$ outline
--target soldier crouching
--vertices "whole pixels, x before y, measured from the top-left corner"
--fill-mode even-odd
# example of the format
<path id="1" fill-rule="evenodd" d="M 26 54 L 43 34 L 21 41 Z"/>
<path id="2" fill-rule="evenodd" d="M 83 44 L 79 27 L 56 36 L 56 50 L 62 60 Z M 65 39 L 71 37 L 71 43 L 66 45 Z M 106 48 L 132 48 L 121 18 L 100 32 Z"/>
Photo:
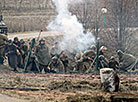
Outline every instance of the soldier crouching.
<path id="1" fill-rule="evenodd" d="M 52 60 L 49 65 L 50 71 L 52 73 L 65 73 L 64 65 L 63 64 L 61 60 L 56 56 L 52 58 Z"/>

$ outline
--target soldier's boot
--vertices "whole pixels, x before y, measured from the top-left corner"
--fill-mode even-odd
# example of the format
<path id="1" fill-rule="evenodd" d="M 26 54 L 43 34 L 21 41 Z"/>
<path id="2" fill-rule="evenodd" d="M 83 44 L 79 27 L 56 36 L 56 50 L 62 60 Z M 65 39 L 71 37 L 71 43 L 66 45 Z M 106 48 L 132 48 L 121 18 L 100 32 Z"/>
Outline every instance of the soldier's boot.
<path id="1" fill-rule="evenodd" d="M 0 64 L 3 64 L 4 60 L 4 58 L 2 57 L 0 57 Z"/>
<path id="2" fill-rule="evenodd" d="M 14 70 L 14 72 L 18 72 L 17 68 L 14 68 L 13 72 Z"/>

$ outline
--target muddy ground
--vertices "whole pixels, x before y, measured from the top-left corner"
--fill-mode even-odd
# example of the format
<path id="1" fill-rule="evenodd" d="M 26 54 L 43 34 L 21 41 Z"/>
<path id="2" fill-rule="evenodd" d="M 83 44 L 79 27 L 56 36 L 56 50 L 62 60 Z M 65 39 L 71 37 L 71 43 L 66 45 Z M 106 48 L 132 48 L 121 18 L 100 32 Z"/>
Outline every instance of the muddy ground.
<path id="1" fill-rule="evenodd" d="M 120 74 L 119 76 L 121 81 L 120 86 L 119 92 L 113 93 L 107 93 L 102 91 L 100 87 L 100 77 L 99 75 L 91 74 L 45 74 L 25 73 L 15 73 L 13 72 L 9 69 L 5 69 L 0 75 L 0 94 L 7 95 L 11 97 L 13 97 L 17 99 L 25 100 L 25 102 L 138 102 L 138 75 L 136 74 Z M 16 101 L 19 102 L 21 101 Z"/>

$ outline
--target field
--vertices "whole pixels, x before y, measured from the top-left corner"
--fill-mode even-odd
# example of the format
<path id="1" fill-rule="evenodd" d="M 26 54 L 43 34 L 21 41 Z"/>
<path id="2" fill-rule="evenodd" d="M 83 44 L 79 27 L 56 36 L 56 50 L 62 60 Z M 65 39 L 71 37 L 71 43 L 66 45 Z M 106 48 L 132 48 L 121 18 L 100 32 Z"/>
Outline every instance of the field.
<path id="1" fill-rule="evenodd" d="M 0 92 L 1 94 L 9 96 L 17 100 L 18 99 L 23 100 L 21 101 L 16 101 L 19 102 L 138 102 L 138 75 L 136 74 L 121 74 L 119 75 L 120 79 L 120 85 L 119 92 L 111 93 L 103 92 L 101 87 L 100 80 L 100 76 L 95 74 L 48 74 L 22 73 L 15 73 L 11 71 L 12 70 L 8 68 L 6 69 L 3 67 L 5 66 L 1 66 L 1 70 L 2 68 L 6 70 L 0 71 Z M 0 100 L 0 102 L 6 102 L 1 100 Z M 22 70 L 19 71 L 22 72 Z"/>

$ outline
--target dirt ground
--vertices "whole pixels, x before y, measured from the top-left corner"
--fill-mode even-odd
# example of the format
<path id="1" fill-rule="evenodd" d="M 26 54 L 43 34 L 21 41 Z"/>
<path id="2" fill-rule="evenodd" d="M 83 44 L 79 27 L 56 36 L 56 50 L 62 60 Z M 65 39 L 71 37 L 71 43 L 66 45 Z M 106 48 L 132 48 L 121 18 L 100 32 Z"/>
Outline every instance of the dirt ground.
<path id="1" fill-rule="evenodd" d="M 5 95 L 5 101 L 2 101 L 2 99 L 0 96 L 0 102 L 8 102 L 10 101 L 6 101 L 7 98 L 14 98 L 14 102 L 138 102 L 138 75 L 136 74 L 120 74 L 119 76 L 121 81 L 120 83 L 120 87 L 119 92 L 113 93 L 107 93 L 102 91 L 100 87 L 100 77 L 99 75 L 91 74 L 45 74 L 25 73 L 16 73 L 12 72 L 9 68 L 7 70 L 0 74 L 0 93 L 1 95 Z"/>
<path id="2" fill-rule="evenodd" d="M 101 88 L 99 87 L 101 86 L 100 81 L 100 77 L 99 75 L 91 74 L 43 74 L 27 73 L 23 73 L 23 69 L 19 69 L 17 70 L 21 73 L 16 73 L 12 72 L 12 69 L 8 67 L 0 65 L 0 97 L 0 102 L 10 102 L 7 100 L 14 100 L 14 102 L 138 102 L 138 74 L 119 74 L 120 80 L 120 85 L 119 92 L 113 93 L 111 93 L 103 92 Z M 48 38 L 47 42 L 49 46 L 52 46 L 54 42 L 53 42 L 55 38 L 51 37 L 51 35 L 57 33 L 51 32 L 46 32 L 48 33 L 43 32 L 41 37 L 46 36 L 50 36 L 50 38 Z M 21 38 L 31 38 L 33 33 L 29 34 L 27 33 L 25 34 L 19 34 L 18 37 Z M 13 38 L 18 35 L 16 34 L 13 34 L 9 35 L 9 38 Z M 39 33 L 34 33 L 33 37 L 37 37 Z M 4 100 L 1 97 L 5 97 Z"/>

